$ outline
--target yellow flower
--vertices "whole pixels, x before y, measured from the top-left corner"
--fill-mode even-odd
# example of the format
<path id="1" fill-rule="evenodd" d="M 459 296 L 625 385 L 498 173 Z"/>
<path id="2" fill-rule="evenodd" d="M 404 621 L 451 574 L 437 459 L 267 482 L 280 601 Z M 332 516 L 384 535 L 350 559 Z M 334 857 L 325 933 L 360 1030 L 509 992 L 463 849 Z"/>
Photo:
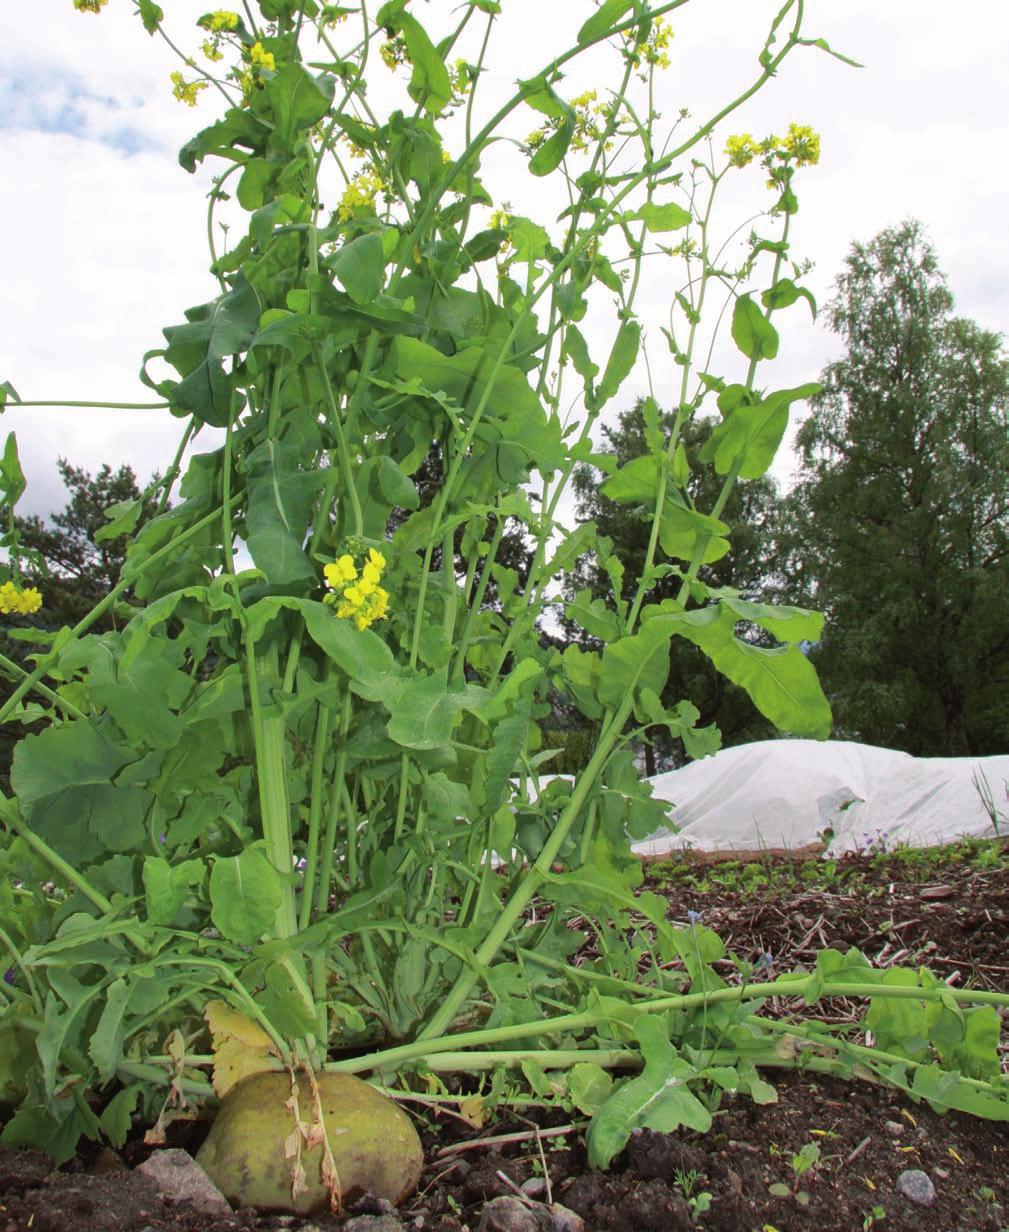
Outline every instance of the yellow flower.
<path id="1" fill-rule="evenodd" d="M 328 4 L 323 6 L 320 16 L 320 20 L 324 26 L 331 27 L 346 22 L 349 16 L 349 12 L 341 8 L 341 6 L 334 4 Z"/>
<path id="2" fill-rule="evenodd" d="M 326 582 L 331 588 L 336 589 L 345 583 L 356 579 L 358 575 L 352 557 L 348 554 L 344 554 L 334 562 L 324 567 L 324 575 Z"/>
<path id="3" fill-rule="evenodd" d="M 395 38 L 384 43 L 380 48 L 380 56 L 388 68 L 393 71 L 402 64 L 409 62 L 409 56 L 404 38 L 400 35 Z"/>
<path id="4" fill-rule="evenodd" d="M 385 569 L 387 563 L 385 558 L 377 549 L 369 549 L 367 564 L 372 566 L 378 569 L 380 573 Z"/>
<path id="5" fill-rule="evenodd" d="M 107 4 L 109 0 L 73 0 L 75 10 L 82 12 L 91 12 L 96 13 L 100 12 L 101 8 Z"/>
<path id="6" fill-rule="evenodd" d="M 339 221 L 345 222 L 356 216 L 359 211 L 374 211 L 374 204 L 377 193 L 384 188 L 384 183 L 380 176 L 371 169 L 361 173 L 348 184 L 341 199 L 338 211 Z"/>
<path id="7" fill-rule="evenodd" d="M 187 83 L 180 72 L 176 71 L 171 73 L 170 78 L 173 84 L 173 97 L 191 107 L 196 106 L 199 93 L 206 88 L 208 83 L 204 81 L 199 81 Z"/>
<path id="8" fill-rule="evenodd" d="M 42 605 L 42 597 L 39 591 L 33 586 L 22 591 L 11 581 L 7 580 L 0 587 L 0 613 L 7 614 L 31 614 L 38 611 Z"/>
<path id="9" fill-rule="evenodd" d="M 218 41 L 209 39 L 203 42 L 202 46 L 202 50 L 205 56 L 210 60 L 214 62 L 220 61 L 223 57 L 223 53 L 220 51 Z"/>
<path id="10" fill-rule="evenodd" d="M 254 71 L 275 71 L 275 58 L 272 52 L 265 51 L 261 43 L 257 41 L 249 50 L 249 60 Z"/>
<path id="11" fill-rule="evenodd" d="M 733 166 L 741 168 L 749 164 L 758 152 L 759 148 L 749 132 L 732 136 L 727 139 L 724 151 Z"/>
<path id="12" fill-rule="evenodd" d="M 810 126 L 791 123 L 782 145 L 782 151 L 786 157 L 794 158 L 797 166 L 814 165 L 818 163 L 820 155 L 820 136 Z"/>
<path id="13" fill-rule="evenodd" d="M 30 587 L 21 592 L 20 599 L 20 610 L 22 614 L 32 614 L 38 611 L 42 605 L 42 597 L 39 591 L 35 587 Z"/>
<path id="14" fill-rule="evenodd" d="M 197 21 L 197 25 L 213 33 L 236 30 L 239 24 L 239 14 L 229 11 L 219 10 L 204 15 Z"/>

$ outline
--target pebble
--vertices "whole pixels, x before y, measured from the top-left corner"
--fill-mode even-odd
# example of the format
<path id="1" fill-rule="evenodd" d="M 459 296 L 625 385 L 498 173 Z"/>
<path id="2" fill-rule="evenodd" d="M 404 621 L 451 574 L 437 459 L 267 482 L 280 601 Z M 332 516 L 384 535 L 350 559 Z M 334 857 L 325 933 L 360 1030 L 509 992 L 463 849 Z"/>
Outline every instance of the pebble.
<path id="1" fill-rule="evenodd" d="M 552 1232 L 553 1224 L 549 1213 L 542 1207 L 525 1203 L 517 1197 L 509 1196 L 500 1196 L 489 1201 L 483 1206 L 477 1232 Z"/>
<path id="2" fill-rule="evenodd" d="M 523 1193 L 528 1197 L 536 1199 L 541 1198 L 546 1192 L 546 1180 L 542 1177 L 531 1177 L 522 1183 L 520 1187 Z"/>
<path id="3" fill-rule="evenodd" d="M 204 1215 L 232 1215 L 232 1209 L 227 1200 L 202 1168 L 186 1151 L 178 1149 L 163 1149 L 155 1152 L 143 1163 L 137 1167 L 136 1172 L 149 1178 L 157 1187 L 159 1194 L 173 1202 L 187 1202 Z"/>
<path id="4" fill-rule="evenodd" d="M 891 1137 L 898 1138 L 902 1136 L 904 1132 L 904 1125 L 895 1121 L 885 1121 L 885 1130 Z"/>
<path id="5" fill-rule="evenodd" d="M 405 1224 L 397 1217 L 386 1213 L 381 1215 L 363 1215 L 352 1217 L 343 1226 L 342 1232 L 406 1232 Z"/>
<path id="6" fill-rule="evenodd" d="M 558 1203 L 553 1203 L 547 1207 L 551 1219 L 552 1232 L 584 1232 L 585 1226 L 584 1220 L 577 1213 Z"/>
<path id="7" fill-rule="evenodd" d="M 935 1187 L 927 1174 L 920 1170 L 915 1169 L 902 1172 L 897 1179 L 896 1186 L 899 1192 L 917 1205 L 930 1206 L 935 1202 L 936 1194 Z"/>

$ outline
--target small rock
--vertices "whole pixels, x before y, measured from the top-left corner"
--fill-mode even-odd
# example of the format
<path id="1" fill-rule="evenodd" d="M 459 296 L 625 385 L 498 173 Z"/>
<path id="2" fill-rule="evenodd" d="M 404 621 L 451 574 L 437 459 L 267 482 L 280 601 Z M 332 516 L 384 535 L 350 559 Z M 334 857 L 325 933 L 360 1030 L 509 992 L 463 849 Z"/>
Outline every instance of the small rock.
<path id="1" fill-rule="evenodd" d="M 186 1151 L 178 1149 L 159 1150 L 135 1170 L 155 1183 L 161 1196 L 173 1202 L 187 1202 L 204 1215 L 232 1215 L 232 1208 L 218 1188 L 213 1183 L 202 1168 Z"/>
<path id="2" fill-rule="evenodd" d="M 915 1169 L 903 1171 L 898 1177 L 896 1184 L 898 1191 L 917 1205 L 926 1206 L 932 1205 L 936 1198 L 935 1188 L 929 1176 L 923 1171 Z"/>
<path id="3" fill-rule="evenodd" d="M 732 1169 L 727 1169 L 727 1177 L 730 1187 L 735 1194 L 740 1195 L 743 1193 L 743 1182 L 741 1176 L 737 1172 Z"/>
<path id="4" fill-rule="evenodd" d="M 531 1177 L 522 1183 L 521 1188 L 522 1192 L 531 1198 L 536 1199 L 541 1198 L 546 1192 L 546 1182 L 544 1177 Z"/>
<path id="5" fill-rule="evenodd" d="M 937 1167 L 932 1170 L 938 1179 L 945 1180 L 949 1179 L 950 1173 L 947 1169 Z"/>
<path id="6" fill-rule="evenodd" d="M 900 1138 L 904 1132 L 904 1124 L 893 1121 L 887 1121 L 885 1124 L 885 1129 L 888 1135 L 895 1138 Z"/>
<path id="7" fill-rule="evenodd" d="M 585 1226 L 584 1220 L 577 1213 L 558 1203 L 553 1203 L 547 1207 L 552 1223 L 552 1232 L 584 1232 Z"/>
<path id="8" fill-rule="evenodd" d="M 551 1217 L 545 1208 L 525 1203 L 516 1197 L 506 1195 L 492 1199 L 483 1206 L 477 1232 L 552 1232 L 553 1224 Z"/>
<path id="9" fill-rule="evenodd" d="M 398 1217 L 387 1214 L 380 1215 L 364 1215 L 356 1216 L 347 1221 L 343 1226 L 342 1232 L 406 1232 L 405 1226 Z"/>

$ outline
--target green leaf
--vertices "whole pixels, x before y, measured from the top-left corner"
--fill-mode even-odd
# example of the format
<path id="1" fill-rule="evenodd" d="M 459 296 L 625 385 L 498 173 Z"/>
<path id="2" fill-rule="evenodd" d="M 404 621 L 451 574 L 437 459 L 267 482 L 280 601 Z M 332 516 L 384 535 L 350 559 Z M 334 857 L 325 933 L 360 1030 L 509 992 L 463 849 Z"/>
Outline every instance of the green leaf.
<path id="1" fill-rule="evenodd" d="M 299 63 L 287 60 L 266 82 L 266 95 L 269 102 L 275 127 L 274 139 L 286 149 L 293 150 L 297 134 L 310 127 L 326 116 L 332 104 L 336 79 L 329 75 L 314 77 Z"/>
<path id="2" fill-rule="evenodd" d="M 8 435 L 0 465 L 0 487 L 5 504 L 13 506 L 26 489 L 26 480 L 19 461 L 16 433 L 12 431 Z"/>
<path id="3" fill-rule="evenodd" d="M 640 342 L 640 326 L 637 321 L 626 320 L 621 323 L 602 378 L 589 409 L 597 411 L 617 393 L 626 378 L 632 370 L 637 359 Z"/>
<path id="4" fill-rule="evenodd" d="M 428 776 L 424 782 L 422 796 L 429 815 L 439 821 L 453 822 L 460 818 L 467 819 L 471 816 L 472 806 L 469 791 L 465 784 L 453 781 L 442 771 Z"/>
<path id="5" fill-rule="evenodd" d="M 823 387 L 817 383 L 809 383 L 798 387 L 774 392 L 754 405 L 739 405 L 728 413 L 721 423 L 715 427 L 700 453 L 701 461 L 713 461 L 718 474 L 725 475 L 738 465 L 738 476 L 744 480 L 760 478 L 767 472 L 776 454 L 787 428 L 791 404 L 813 397 Z"/>
<path id="6" fill-rule="evenodd" d="M 719 560 L 729 552 L 730 546 L 728 538 L 730 527 L 718 519 L 689 507 L 679 492 L 667 490 L 660 521 L 659 540 L 665 554 L 670 558 L 692 561 L 699 543 L 704 544 L 700 563 L 705 564 Z"/>
<path id="7" fill-rule="evenodd" d="M 812 665 L 795 644 L 767 650 L 734 637 L 734 629 L 739 617 L 730 607 L 720 603 L 688 612 L 649 616 L 642 627 L 642 632 L 652 624 L 660 624 L 671 633 L 684 637 L 699 647 L 723 675 L 746 690 L 759 710 L 781 730 L 793 735 L 824 739 L 829 736 L 832 720 L 829 706 Z"/>
<path id="8" fill-rule="evenodd" d="M 661 205 L 654 203 L 647 203 L 637 210 L 624 216 L 626 221 L 639 220 L 645 223 L 647 231 L 651 233 L 661 233 L 675 231 L 688 225 L 692 220 L 692 215 L 688 210 L 675 203 Z"/>
<path id="9" fill-rule="evenodd" d="M 160 6 L 151 0 L 138 0 L 140 17 L 145 30 L 152 35 L 156 33 L 159 25 L 163 19 L 163 12 Z"/>
<path id="10" fill-rule="evenodd" d="M 711 1115 L 685 1084 L 697 1074 L 691 1065 L 676 1054 L 668 1039 L 668 1028 L 664 1015 L 641 1015 L 635 1027 L 645 1063 L 641 1076 L 621 1082 L 594 1116 L 587 1135 L 588 1156 L 590 1167 L 605 1169 L 625 1145 L 634 1129 L 642 1127 L 669 1134 L 683 1126 L 704 1134 L 712 1125 Z"/>
<path id="11" fill-rule="evenodd" d="M 93 534 L 93 542 L 100 543 L 115 539 L 123 535 L 131 533 L 135 528 L 143 510 L 143 501 L 139 499 L 130 499 L 112 503 L 104 511 L 104 515 L 107 520 L 106 525 L 99 528 Z"/>
<path id="12" fill-rule="evenodd" d="M 600 702 L 605 706 L 617 708 L 632 694 L 642 680 L 655 692 L 660 693 L 666 682 L 669 671 L 669 652 L 668 641 L 672 634 L 656 622 L 650 622 L 633 635 L 622 638 L 607 645 L 603 653 L 597 693 Z"/>
<path id="13" fill-rule="evenodd" d="M 402 33 L 413 69 L 409 90 L 411 98 L 422 105 L 429 114 L 439 115 L 451 99 L 452 95 L 451 81 L 443 58 L 420 23 L 394 2 L 381 7 L 375 19 L 378 25 Z"/>
<path id="14" fill-rule="evenodd" d="M 778 351 L 778 334 L 749 294 L 737 297 L 732 318 L 731 335 L 741 352 L 749 359 L 774 359 Z"/>
<path id="15" fill-rule="evenodd" d="M 126 1087 L 116 1093 L 109 1102 L 99 1118 L 99 1122 L 102 1132 L 112 1147 L 118 1150 L 123 1146 L 132 1129 L 132 1118 L 143 1090 L 143 1085 L 138 1083 Z"/>
<path id="16" fill-rule="evenodd" d="M 590 356 L 585 338 L 576 325 L 570 324 L 565 332 L 564 355 L 570 358 L 576 371 L 589 386 L 599 371 L 598 365 L 594 363 Z"/>
<path id="17" fill-rule="evenodd" d="M 193 888 L 202 885 L 206 870 L 202 860 L 192 858 L 174 866 L 162 857 L 146 856 L 142 873 L 146 899 L 147 918 L 152 923 L 168 927 L 175 924 L 177 915 Z"/>
<path id="18" fill-rule="evenodd" d="M 600 488 L 600 493 L 609 500 L 622 503 L 654 505 L 657 496 L 660 467 L 659 459 L 652 453 L 632 459 L 604 481 Z"/>
<path id="19" fill-rule="evenodd" d="M 6 380 L 0 383 L 0 413 L 4 410 L 9 402 L 16 404 L 21 402 L 21 398 L 11 383 Z"/>
<path id="20" fill-rule="evenodd" d="M 302 1038 L 318 1031 L 318 1020 L 311 992 L 290 957 L 271 963 L 266 972 L 266 987 L 259 999 L 268 1018 L 282 1034 L 293 1039 Z"/>
<path id="21" fill-rule="evenodd" d="M 164 358 L 185 378 L 171 388 L 170 399 L 176 406 L 215 427 L 226 427 L 230 415 L 233 381 L 224 369 L 223 362 L 226 357 L 243 352 L 255 335 L 258 327 L 260 308 L 256 293 L 243 274 L 239 272 L 233 289 L 212 302 L 186 311 L 187 324 L 165 328 L 163 332 L 168 342 Z"/>
<path id="22" fill-rule="evenodd" d="M 575 132 L 575 124 L 571 119 L 565 119 L 553 134 L 538 147 L 529 162 L 529 169 L 532 174 L 539 177 L 548 175 L 561 163 L 569 148 Z"/>
<path id="23" fill-rule="evenodd" d="M 433 749 L 445 747 L 450 743 L 452 733 L 460 721 L 463 709 L 468 709 L 477 704 L 484 691 L 471 687 L 464 690 L 450 690 L 439 674 L 426 677 L 416 677 L 395 682 L 384 700 L 392 716 L 387 726 L 388 737 L 403 747 L 415 749 Z"/>
<path id="24" fill-rule="evenodd" d="M 15 746 L 10 783 L 21 804 L 32 804 L 72 788 L 76 789 L 89 784 L 109 784 L 114 775 L 132 758 L 130 752 L 110 742 L 86 720 L 74 720 L 27 736 Z"/>
<path id="25" fill-rule="evenodd" d="M 814 297 L 808 289 L 797 286 L 791 279 L 785 278 L 779 280 L 770 288 L 762 293 L 761 299 L 766 309 L 776 310 L 788 307 L 795 303 L 799 298 L 804 298 L 809 304 L 814 320 L 817 314 L 817 305 Z"/>
<path id="26" fill-rule="evenodd" d="M 252 846 L 236 857 L 219 857 L 214 861 L 210 878 L 211 918 L 215 926 L 227 940 L 242 944 L 254 944 L 263 934 L 271 931 L 282 898 L 283 888 L 280 876 L 261 849 Z"/>
<path id="27" fill-rule="evenodd" d="M 573 1066 L 568 1075 L 568 1091 L 574 1105 L 585 1115 L 593 1116 L 610 1095 L 614 1086 L 612 1076 L 605 1070 L 596 1064 L 581 1062 Z"/>
<path id="28" fill-rule="evenodd" d="M 301 450 L 298 446 L 269 439 L 262 442 L 248 457 L 248 510 L 246 518 L 249 551 L 257 568 L 262 570 L 270 586 L 288 586 L 316 581 L 316 571 L 303 549 L 315 497 L 324 480 L 323 472 L 300 470 Z"/>
<path id="29" fill-rule="evenodd" d="M 631 8 L 632 0 L 604 0 L 594 15 L 585 21 L 578 32 L 577 41 L 580 46 L 594 41 L 605 36 L 612 27 L 617 24 L 627 11 Z"/>
<path id="30" fill-rule="evenodd" d="M 578 592 L 574 600 L 565 606 L 565 615 L 568 620 L 575 622 L 593 637 L 605 642 L 613 642 L 619 638 L 622 630 L 622 624 L 617 614 L 607 607 L 606 601 L 599 597 L 593 598 L 590 589 L 584 589 Z"/>
<path id="31" fill-rule="evenodd" d="M 351 297 L 357 304 L 368 304 L 382 291 L 385 274 L 385 251 L 381 236 L 376 233 L 368 233 L 345 244 L 326 262 Z"/>
<path id="32" fill-rule="evenodd" d="M 104 994 L 104 1005 L 87 1051 L 97 1067 L 99 1082 L 104 1086 L 115 1074 L 121 1057 L 124 1031 L 123 1021 L 132 990 L 125 978 L 120 977 L 106 986 Z"/>

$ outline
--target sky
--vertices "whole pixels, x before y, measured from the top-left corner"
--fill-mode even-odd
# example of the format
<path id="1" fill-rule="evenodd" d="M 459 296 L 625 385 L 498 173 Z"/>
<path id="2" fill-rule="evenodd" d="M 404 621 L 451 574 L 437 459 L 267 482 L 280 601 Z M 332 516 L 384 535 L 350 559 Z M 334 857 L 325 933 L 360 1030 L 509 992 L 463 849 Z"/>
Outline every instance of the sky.
<path id="1" fill-rule="evenodd" d="M 166 43 L 143 32 L 130 0 L 112 0 L 99 15 L 75 12 L 70 0 L 34 0 L 30 5 L 4 5 L 5 75 L 0 81 L 0 148 L 5 184 L 0 204 L 3 293 L 0 297 L 0 381 L 10 381 L 24 400 L 152 401 L 137 377 L 143 353 L 162 344 L 161 327 L 182 322 L 184 308 L 212 299 L 216 285 L 207 273 L 206 214 L 207 171 L 192 177 L 177 164 L 177 151 L 195 131 L 217 119 L 220 100 L 207 91 L 192 110 L 172 98 L 169 74 L 180 64 Z M 806 0 L 806 32 L 865 65 L 853 69 L 812 48 L 797 49 L 767 88 L 719 131 L 720 142 L 731 132 L 782 132 L 791 120 L 812 125 L 822 136 L 822 162 L 801 172 L 793 251 L 815 263 L 805 282 L 823 305 L 850 246 L 912 216 L 922 220 L 957 300 L 957 311 L 1000 333 L 1009 322 L 1009 159 L 1009 85 L 1002 60 L 1009 41 L 1009 6 L 1002 0 L 972 0 L 953 16 L 944 0 Z M 16 430 L 28 487 L 19 511 L 44 515 L 66 504 L 56 458 L 93 471 L 103 463 L 131 465 L 142 481 L 169 462 L 183 426 L 164 411 L 26 407 L 6 410 L 0 433 Z M 754 79 L 757 53 L 780 0 L 692 0 L 672 15 L 671 67 L 658 78 L 656 105 L 670 116 L 686 107 L 703 118 Z M 489 60 L 488 96 L 504 96 L 516 78 L 529 76 L 567 43 L 593 9 L 589 0 L 504 0 L 500 39 Z M 760 378 L 773 388 L 812 380 L 838 351 L 837 339 L 799 303 L 780 316 L 781 356 Z M 673 375 L 659 329 L 669 292 L 669 273 L 659 270 L 642 293 L 656 393 L 666 405 Z M 539 182 L 524 199 L 513 166 L 504 157 L 485 166 L 490 189 L 548 225 L 555 202 Z M 168 33 L 189 54 L 199 45 L 194 20 L 210 6 L 193 0 L 162 0 Z M 580 66 L 564 84 L 570 95 L 602 80 L 602 61 Z M 414 1 L 419 16 L 436 26 L 457 11 L 451 0 Z M 640 365 L 614 409 L 626 407 L 648 387 Z M 718 353 L 726 378 L 740 380 L 746 363 L 729 349 Z M 597 362 L 605 363 L 605 333 L 588 332 Z M 774 472 L 786 486 L 793 470 L 787 454 Z M 378 97 L 391 96 L 396 83 L 375 79 Z M 197 448 L 214 447 L 205 433 Z"/>

